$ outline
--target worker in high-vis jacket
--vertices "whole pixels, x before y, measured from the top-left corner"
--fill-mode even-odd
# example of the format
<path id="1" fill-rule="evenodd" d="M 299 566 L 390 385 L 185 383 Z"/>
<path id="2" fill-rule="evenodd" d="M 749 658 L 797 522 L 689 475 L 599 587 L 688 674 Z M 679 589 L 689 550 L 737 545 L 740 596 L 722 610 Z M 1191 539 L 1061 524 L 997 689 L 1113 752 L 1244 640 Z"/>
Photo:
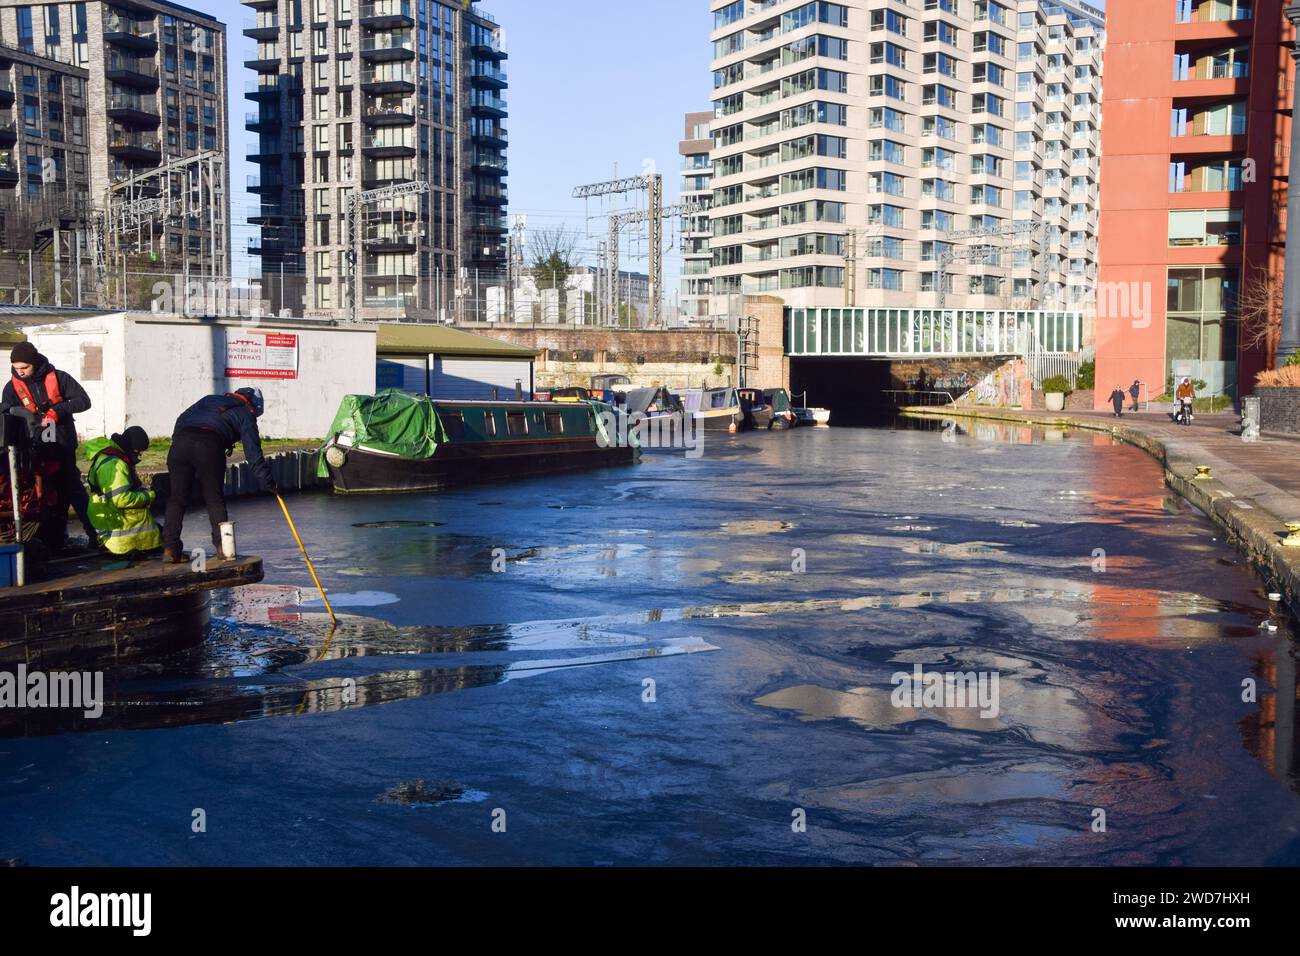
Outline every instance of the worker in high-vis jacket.
<path id="1" fill-rule="evenodd" d="M 91 493 L 88 512 L 103 548 L 114 555 L 125 555 L 156 550 L 161 547 L 161 531 L 151 516 L 150 509 L 155 499 L 155 492 L 144 487 L 137 473 L 137 468 L 141 455 L 149 447 L 149 436 L 140 426 L 131 426 L 122 433 L 88 442 L 86 452 L 90 459 L 87 480 Z"/>

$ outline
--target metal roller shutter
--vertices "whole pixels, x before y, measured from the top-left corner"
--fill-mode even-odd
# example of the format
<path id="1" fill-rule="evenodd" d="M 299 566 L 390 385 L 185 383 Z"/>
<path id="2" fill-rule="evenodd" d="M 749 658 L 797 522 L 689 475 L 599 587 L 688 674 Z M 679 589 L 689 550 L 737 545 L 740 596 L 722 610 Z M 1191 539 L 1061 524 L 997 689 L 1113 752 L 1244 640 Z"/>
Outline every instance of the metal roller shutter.
<path id="1" fill-rule="evenodd" d="M 446 400 L 492 400 L 495 386 L 499 400 L 513 400 L 517 381 L 520 385 L 525 398 L 529 398 L 530 376 L 530 364 L 528 360 L 506 359 L 500 360 L 431 356 L 431 398 Z"/>

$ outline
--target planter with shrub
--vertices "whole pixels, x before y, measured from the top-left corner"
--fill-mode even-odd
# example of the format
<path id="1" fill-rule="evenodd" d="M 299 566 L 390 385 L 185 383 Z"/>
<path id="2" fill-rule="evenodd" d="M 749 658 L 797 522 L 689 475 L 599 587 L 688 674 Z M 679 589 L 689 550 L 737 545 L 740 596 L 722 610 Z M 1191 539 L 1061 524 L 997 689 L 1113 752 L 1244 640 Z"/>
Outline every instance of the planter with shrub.
<path id="1" fill-rule="evenodd" d="M 1275 370 L 1262 372 L 1257 376 L 1255 394 L 1260 400 L 1260 428 L 1265 431 L 1300 433 L 1300 364 L 1295 364 L 1293 356 L 1293 363 Z"/>
<path id="2" fill-rule="evenodd" d="M 1042 387 L 1047 411 L 1060 411 L 1064 409 L 1066 395 L 1072 390 L 1069 381 L 1065 376 L 1055 375 L 1043 380 Z"/>

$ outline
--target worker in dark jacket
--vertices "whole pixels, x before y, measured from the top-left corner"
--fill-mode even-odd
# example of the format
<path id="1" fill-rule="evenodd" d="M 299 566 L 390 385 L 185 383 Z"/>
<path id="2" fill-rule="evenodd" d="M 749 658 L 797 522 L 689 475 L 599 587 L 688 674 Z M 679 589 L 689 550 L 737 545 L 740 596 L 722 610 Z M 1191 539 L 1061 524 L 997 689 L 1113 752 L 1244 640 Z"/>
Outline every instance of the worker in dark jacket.
<path id="1" fill-rule="evenodd" d="M 68 505 L 72 507 L 85 530 L 91 547 L 96 546 L 97 536 L 87 512 L 89 499 L 77 466 L 76 456 L 78 440 L 74 415 L 91 407 L 90 398 L 77 380 L 67 373 L 56 369 L 30 342 L 21 342 L 11 352 L 12 375 L 0 399 L 0 414 L 9 414 L 27 421 L 30 437 L 39 457 L 58 465 L 55 482 L 59 503 L 43 536 L 55 548 L 61 547 L 66 529 Z"/>
<path id="2" fill-rule="evenodd" d="M 162 538 L 165 562 L 182 564 L 186 559 L 181 540 L 183 516 L 195 483 L 200 489 L 207 508 L 214 546 L 219 555 L 221 546 L 220 525 L 227 520 L 224 487 L 226 460 L 236 444 L 242 442 L 246 458 L 263 490 L 278 491 L 270 467 L 263 455 L 257 421 L 264 409 L 262 393 L 257 388 L 242 388 L 231 394 L 209 396 L 192 405 L 177 420 L 168 457 L 169 496 Z"/>

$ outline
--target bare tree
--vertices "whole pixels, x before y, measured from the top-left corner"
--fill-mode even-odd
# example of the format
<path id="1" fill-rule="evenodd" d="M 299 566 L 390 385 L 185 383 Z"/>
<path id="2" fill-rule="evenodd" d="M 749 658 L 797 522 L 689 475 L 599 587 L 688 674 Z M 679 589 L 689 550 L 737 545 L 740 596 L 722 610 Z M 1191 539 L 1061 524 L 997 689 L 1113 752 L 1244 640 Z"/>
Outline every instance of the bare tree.
<path id="1" fill-rule="evenodd" d="M 577 232 L 564 225 L 533 230 L 528 242 L 528 257 L 531 263 L 531 275 L 538 290 L 555 289 L 559 291 L 560 322 L 567 311 L 566 301 L 570 276 L 579 265 L 578 248 L 580 237 Z"/>
<path id="2" fill-rule="evenodd" d="M 1283 276 L 1257 265 L 1250 270 L 1242 284 L 1238 304 L 1238 309 L 1242 330 L 1242 345 L 1251 349 L 1264 349 L 1271 365 L 1280 341 L 1283 304 Z"/>

